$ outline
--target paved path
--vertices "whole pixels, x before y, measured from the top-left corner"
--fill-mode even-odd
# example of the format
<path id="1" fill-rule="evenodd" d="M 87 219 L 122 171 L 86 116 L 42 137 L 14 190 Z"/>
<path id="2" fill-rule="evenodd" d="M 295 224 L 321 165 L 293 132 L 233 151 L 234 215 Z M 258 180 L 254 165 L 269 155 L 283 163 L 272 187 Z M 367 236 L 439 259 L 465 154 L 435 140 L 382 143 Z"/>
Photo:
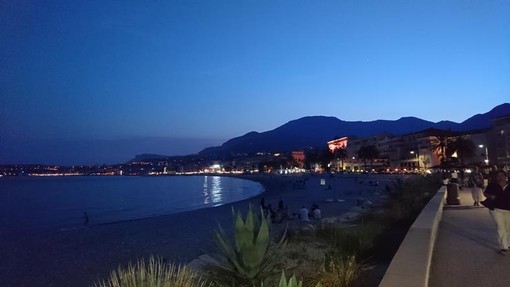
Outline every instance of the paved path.
<path id="1" fill-rule="evenodd" d="M 440 222 L 438 235 L 433 254 L 429 287 L 455 287 L 459 286 L 494 287 L 510 287 L 510 255 L 503 256 L 496 253 L 498 248 L 495 224 L 487 208 L 471 206 L 473 202 L 469 192 L 461 192 L 461 206 L 445 206 L 442 221 Z"/>

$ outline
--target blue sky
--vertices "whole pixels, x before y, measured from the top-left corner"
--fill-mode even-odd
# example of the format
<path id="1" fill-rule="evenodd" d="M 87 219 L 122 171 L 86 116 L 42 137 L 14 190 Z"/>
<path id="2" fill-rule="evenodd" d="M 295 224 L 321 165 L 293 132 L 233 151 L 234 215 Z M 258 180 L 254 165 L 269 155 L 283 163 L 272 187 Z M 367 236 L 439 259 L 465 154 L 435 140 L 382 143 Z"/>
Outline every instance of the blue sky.
<path id="1" fill-rule="evenodd" d="M 344 120 L 396 119 L 412 115 L 431 121 L 450 120 L 459 122 L 510 100 L 510 1 L 467 0 L 417 1 L 273 1 L 39 1 L 8 0 L 0 2 L 0 163 L 86 163 L 123 162 L 140 153 L 183 154 L 197 152 L 203 148 L 254 130 L 260 132 L 273 129 L 291 120 L 310 115 L 335 116 Z"/>

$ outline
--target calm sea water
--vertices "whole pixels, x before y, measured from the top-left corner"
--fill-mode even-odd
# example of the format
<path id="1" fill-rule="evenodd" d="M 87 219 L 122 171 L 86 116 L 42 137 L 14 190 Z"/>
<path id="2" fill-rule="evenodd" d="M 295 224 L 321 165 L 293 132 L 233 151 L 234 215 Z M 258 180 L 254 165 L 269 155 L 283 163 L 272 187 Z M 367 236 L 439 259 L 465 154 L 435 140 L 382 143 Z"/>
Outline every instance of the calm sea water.
<path id="1" fill-rule="evenodd" d="M 263 187 L 258 183 L 238 178 L 214 176 L 161 176 L 159 177 L 5 177 L 0 179 L 0 231 L 51 230 L 66 230 L 80 227 L 85 224 L 85 212 L 88 214 L 88 225 L 109 223 L 157 216 L 216 206 L 249 198 L 258 194 L 263 191 Z"/>

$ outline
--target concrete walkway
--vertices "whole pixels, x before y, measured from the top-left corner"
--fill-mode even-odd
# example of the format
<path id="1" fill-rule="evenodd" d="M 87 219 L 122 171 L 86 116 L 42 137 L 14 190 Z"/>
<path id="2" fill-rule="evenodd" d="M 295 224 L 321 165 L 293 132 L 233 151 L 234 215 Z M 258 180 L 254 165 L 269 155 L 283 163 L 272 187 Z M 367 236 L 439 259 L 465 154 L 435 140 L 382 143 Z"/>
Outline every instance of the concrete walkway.
<path id="1" fill-rule="evenodd" d="M 469 192 L 461 192 L 461 206 L 451 206 L 445 205 L 442 219 L 440 223 L 437 239 L 434 249 L 429 283 L 429 287 L 463 287 L 467 286 L 488 287 L 510 287 L 510 255 L 503 256 L 495 252 L 498 250 L 496 226 L 487 208 L 472 206 L 473 202 Z"/>

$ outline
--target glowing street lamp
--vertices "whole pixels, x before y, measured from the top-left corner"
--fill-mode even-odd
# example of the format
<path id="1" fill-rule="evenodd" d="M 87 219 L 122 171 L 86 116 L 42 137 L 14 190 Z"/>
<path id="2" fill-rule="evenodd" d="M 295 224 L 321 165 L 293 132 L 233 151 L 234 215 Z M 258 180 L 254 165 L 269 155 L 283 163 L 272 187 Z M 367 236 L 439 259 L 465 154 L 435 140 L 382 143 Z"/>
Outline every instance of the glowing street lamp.
<path id="1" fill-rule="evenodd" d="M 485 160 L 484 160 L 487 166 L 489 163 L 488 155 L 488 151 L 487 147 L 482 144 L 481 145 L 480 143 L 479 148 L 482 148 L 482 150 L 485 146 Z"/>

